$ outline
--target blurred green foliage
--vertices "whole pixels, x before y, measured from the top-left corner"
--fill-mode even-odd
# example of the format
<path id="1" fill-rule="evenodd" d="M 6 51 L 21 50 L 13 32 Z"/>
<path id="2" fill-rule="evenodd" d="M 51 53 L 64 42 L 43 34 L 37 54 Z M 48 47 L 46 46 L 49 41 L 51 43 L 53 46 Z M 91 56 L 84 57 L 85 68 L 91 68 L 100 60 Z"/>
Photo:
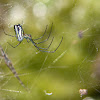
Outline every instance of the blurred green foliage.
<path id="1" fill-rule="evenodd" d="M 100 75 L 96 72 L 100 70 L 98 61 L 100 53 L 99 52 L 100 44 L 99 46 L 100 41 L 99 37 L 100 37 L 100 9 L 100 1 L 98 0 L 40 0 L 2 0 L 0 2 L 0 44 L 8 55 L 9 58 L 12 62 L 19 76 L 25 85 L 31 90 L 29 94 L 18 82 L 18 81 L 7 67 L 4 61 L 5 60 L 1 60 L 0 65 L 0 100 L 39 100 L 80 100 L 81 98 L 79 93 L 79 89 L 88 89 L 88 94 L 83 96 L 82 98 L 89 97 L 95 98 L 93 100 L 100 100 L 100 87 L 99 82 Z M 18 24 L 18 23 L 22 24 L 23 29 L 26 34 L 31 34 L 33 39 L 40 37 L 44 33 L 46 25 L 48 25 L 47 33 L 44 38 L 39 41 L 41 41 L 47 38 L 48 34 L 49 34 L 52 22 L 53 22 L 53 29 L 49 41 L 39 45 L 41 47 L 47 47 L 54 35 L 54 40 L 49 50 L 54 50 L 58 45 L 60 41 L 62 36 L 64 37 L 63 41 L 61 45 L 55 53 L 49 53 L 39 52 L 30 41 L 29 44 L 24 38 L 23 42 L 17 47 L 13 49 L 7 42 L 11 43 L 12 45 L 16 45 L 18 42 L 16 38 L 10 37 L 4 34 L 2 27 L 4 27 L 5 32 L 12 35 L 16 34 L 15 33 L 12 25 Z M 47 93 L 48 92 L 54 93 L 50 96 L 45 94 L 45 89 Z M 16 91 L 21 91 L 19 93 Z M 83 100 L 88 100 L 87 98 Z M 97 65 L 98 62 L 98 67 Z"/>

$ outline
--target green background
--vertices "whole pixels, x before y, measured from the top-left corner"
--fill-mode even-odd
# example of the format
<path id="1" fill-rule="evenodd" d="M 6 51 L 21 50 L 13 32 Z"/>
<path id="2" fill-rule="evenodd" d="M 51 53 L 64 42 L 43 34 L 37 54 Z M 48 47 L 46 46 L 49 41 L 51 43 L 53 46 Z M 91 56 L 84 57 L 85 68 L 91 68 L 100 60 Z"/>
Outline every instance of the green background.
<path id="1" fill-rule="evenodd" d="M 30 90 L 30 92 L 28 92 L 22 87 L 18 81 L 14 76 L 5 63 L 3 59 L 0 62 L 0 100 L 82 100 L 80 99 L 88 100 L 87 97 L 91 97 L 94 100 L 100 100 L 100 87 L 99 82 L 100 76 L 99 71 L 100 73 L 100 50 L 99 52 L 100 44 L 100 38 L 99 40 L 100 34 L 100 0 L 0 0 L 0 45 L 1 45 L 11 61 L 19 76 L 22 81 Z M 42 41 L 46 39 L 50 31 L 52 23 L 53 23 L 53 27 L 51 35 L 48 41 L 44 43 L 38 45 L 38 46 L 46 48 L 50 43 L 53 36 L 54 38 L 53 42 L 49 50 L 52 51 L 56 48 L 63 37 L 63 41 L 58 49 L 55 53 L 51 53 L 39 52 L 30 41 L 29 44 L 25 38 L 20 45 L 16 48 L 12 48 L 7 42 L 11 43 L 14 47 L 18 43 L 17 39 L 9 36 L 5 35 L 2 26 L 8 35 L 16 35 L 14 31 L 13 26 L 17 24 L 22 24 L 23 29 L 26 34 L 31 34 L 33 39 L 40 37 L 44 32 L 47 24 L 48 26 L 46 35 L 40 40 L 35 42 Z M 81 98 L 79 92 L 80 89 L 87 89 L 88 93 Z M 44 91 L 48 93 L 52 93 L 52 95 L 46 95 Z"/>

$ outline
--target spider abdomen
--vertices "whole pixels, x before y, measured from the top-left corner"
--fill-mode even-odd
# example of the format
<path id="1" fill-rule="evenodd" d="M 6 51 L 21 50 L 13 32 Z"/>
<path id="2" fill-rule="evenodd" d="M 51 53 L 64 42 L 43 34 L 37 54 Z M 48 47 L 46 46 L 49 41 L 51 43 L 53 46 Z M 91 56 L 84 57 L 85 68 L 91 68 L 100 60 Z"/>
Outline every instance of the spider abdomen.
<path id="1" fill-rule="evenodd" d="M 24 32 L 20 24 L 16 25 L 14 25 L 14 28 L 17 40 L 20 41 L 22 41 L 24 38 Z"/>

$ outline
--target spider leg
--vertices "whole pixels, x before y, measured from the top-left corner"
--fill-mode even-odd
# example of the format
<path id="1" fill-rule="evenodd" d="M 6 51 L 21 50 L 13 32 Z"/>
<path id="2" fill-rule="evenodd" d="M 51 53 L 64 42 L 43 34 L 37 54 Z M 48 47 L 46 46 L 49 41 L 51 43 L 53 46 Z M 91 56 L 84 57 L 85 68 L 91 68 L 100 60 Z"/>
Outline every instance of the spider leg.
<path id="1" fill-rule="evenodd" d="M 53 53 L 58 49 L 63 39 L 63 36 L 59 44 L 55 50 L 53 51 L 48 51 L 40 50 L 37 45 L 33 42 L 34 46 L 40 51 L 44 52 Z"/>
<path id="2" fill-rule="evenodd" d="M 45 49 L 45 50 L 49 49 L 49 48 L 51 45 L 53 41 L 54 37 L 53 37 L 51 41 L 51 42 L 47 48 L 38 47 L 36 44 L 37 47 L 37 48 L 41 49 Z M 35 42 L 33 43 L 37 44 Z"/>
<path id="3" fill-rule="evenodd" d="M 58 49 L 61 44 L 63 40 L 63 36 L 59 44 L 55 50 L 53 51 L 50 52 L 53 53 Z"/>
<path id="4" fill-rule="evenodd" d="M 48 26 L 47 24 L 46 27 L 44 34 L 40 37 L 36 39 L 34 39 L 34 41 L 37 40 L 41 39 L 41 37 L 42 39 L 45 34 Z"/>
<path id="5" fill-rule="evenodd" d="M 8 41 L 7 43 L 14 48 L 15 48 L 22 42 L 19 42 L 16 46 L 12 46 Z"/>
<path id="6" fill-rule="evenodd" d="M 28 38 L 27 40 L 28 44 L 30 41 Z"/>
<path id="7" fill-rule="evenodd" d="M 52 24 L 51 28 L 48 38 L 43 41 L 42 41 L 35 44 L 38 44 L 42 43 L 48 40 L 50 36 L 52 31 L 53 23 Z"/>
<path id="8" fill-rule="evenodd" d="M 4 27 L 3 28 L 4 34 L 12 37 L 16 37 L 17 36 L 10 35 L 5 32 Z"/>

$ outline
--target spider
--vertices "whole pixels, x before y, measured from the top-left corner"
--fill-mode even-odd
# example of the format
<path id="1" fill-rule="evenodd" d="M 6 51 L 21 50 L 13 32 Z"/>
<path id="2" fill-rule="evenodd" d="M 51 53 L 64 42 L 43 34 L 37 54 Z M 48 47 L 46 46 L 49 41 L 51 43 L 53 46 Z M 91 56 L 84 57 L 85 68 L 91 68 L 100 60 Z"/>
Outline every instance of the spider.
<path id="1" fill-rule="evenodd" d="M 8 44 L 14 48 L 15 48 L 22 42 L 24 38 L 28 41 L 26 42 L 30 42 L 31 41 L 36 48 L 40 51 L 44 52 L 53 53 L 58 49 L 63 39 L 63 36 L 59 44 L 55 50 L 53 51 L 44 51 L 46 50 L 50 47 L 53 41 L 54 37 L 52 38 L 51 42 L 47 48 L 38 47 L 37 44 L 39 44 L 47 41 L 49 38 L 51 34 L 52 30 L 53 22 L 51 28 L 51 29 L 49 34 L 47 38 L 48 39 L 43 40 L 45 41 L 38 42 L 36 43 L 35 41 L 40 39 L 43 38 L 46 32 L 48 24 L 47 26 L 46 24 L 46 28 L 44 34 L 40 37 L 36 39 L 32 39 L 32 36 L 29 34 L 25 34 L 23 29 L 21 25 L 20 24 L 14 25 L 15 36 L 10 35 L 5 32 L 3 27 L 3 30 L 6 36 L 7 35 L 12 37 L 16 37 L 18 39 L 16 40 L 20 42 L 15 46 L 12 46 L 8 41 Z"/>

